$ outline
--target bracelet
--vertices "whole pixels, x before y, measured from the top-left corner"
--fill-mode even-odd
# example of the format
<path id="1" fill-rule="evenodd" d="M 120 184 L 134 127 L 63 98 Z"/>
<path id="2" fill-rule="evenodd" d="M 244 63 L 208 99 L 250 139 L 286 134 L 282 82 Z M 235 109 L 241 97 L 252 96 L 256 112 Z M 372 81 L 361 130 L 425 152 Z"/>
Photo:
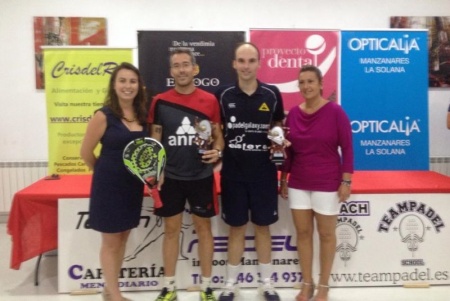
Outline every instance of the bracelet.
<path id="1" fill-rule="evenodd" d="M 281 179 L 280 182 L 287 182 L 287 180 L 285 179 Z"/>
<path id="2" fill-rule="evenodd" d="M 344 185 L 350 187 L 352 183 L 352 181 L 350 180 L 342 180 L 341 183 L 341 185 Z"/>

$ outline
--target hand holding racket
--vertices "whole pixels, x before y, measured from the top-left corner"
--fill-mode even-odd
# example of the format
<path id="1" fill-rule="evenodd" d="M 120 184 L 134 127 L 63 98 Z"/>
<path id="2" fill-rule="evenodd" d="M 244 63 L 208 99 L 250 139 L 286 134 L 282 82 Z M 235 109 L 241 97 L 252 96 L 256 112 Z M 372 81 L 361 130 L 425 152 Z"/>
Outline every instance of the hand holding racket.
<path id="1" fill-rule="evenodd" d="M 142 181 L 147 187 L 154 201 L 155 208 L 159 208 L 163 206 L 157 187 L 157 185 L 163 171 L 166 161 L 166 153 L 162 144 L 153 138 L 145 137 L 143 138 L 139 138 L 132 141 L 126 146 L 123 152 L 123 161 L 129 172 Z"/>

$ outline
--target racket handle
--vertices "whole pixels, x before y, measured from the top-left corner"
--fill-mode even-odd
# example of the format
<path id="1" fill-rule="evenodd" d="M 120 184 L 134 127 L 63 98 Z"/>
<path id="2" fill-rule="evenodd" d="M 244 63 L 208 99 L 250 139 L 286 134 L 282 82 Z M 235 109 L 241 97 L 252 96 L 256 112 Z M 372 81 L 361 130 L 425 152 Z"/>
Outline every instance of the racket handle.
<path id="1" fill-rule="evenodd" d="M 154 207 L 157 208 L 161 208 L 163 205 L 162 201 L 160 197 L 158 189 L 156 187 L 151 189 L 151 194 L 154 201 Z"/>

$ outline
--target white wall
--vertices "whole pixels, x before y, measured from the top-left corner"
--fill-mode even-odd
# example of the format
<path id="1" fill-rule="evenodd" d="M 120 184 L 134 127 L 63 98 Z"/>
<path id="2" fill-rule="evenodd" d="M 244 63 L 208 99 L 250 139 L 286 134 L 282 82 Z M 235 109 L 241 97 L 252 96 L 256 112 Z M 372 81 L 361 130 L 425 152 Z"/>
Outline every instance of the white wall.
<path id="1" fill-rule="evenodd" d="M 0 162 L 19 161 L 46 161 L 48 157 L 45 93 L 35 89 L 33 49 L 33 16 L 98 17 L 107 18 L 108 46 L 137 47 L 137 30 L 237 30 L 246 31 L 250 28 L 349 29 L 374 29 L 389 28 L 389 16 L 431 16 L 450 15 L 450 0 L 380 0 L 376 1 L 352 0 L 323 0 L 319 1 L 303 0 L 195 0 L 188 1 L 174 0 L 82 0 L 74 1 L 52 0 L 0 0 L 0 103 L 2 108 L 0 118 Z M 450 101 L 450 89 L 434 89 L 429 92 L 430 114 L 430 155 L 450 157 L 450 134 L 445 125 L 446 111 Z"/>

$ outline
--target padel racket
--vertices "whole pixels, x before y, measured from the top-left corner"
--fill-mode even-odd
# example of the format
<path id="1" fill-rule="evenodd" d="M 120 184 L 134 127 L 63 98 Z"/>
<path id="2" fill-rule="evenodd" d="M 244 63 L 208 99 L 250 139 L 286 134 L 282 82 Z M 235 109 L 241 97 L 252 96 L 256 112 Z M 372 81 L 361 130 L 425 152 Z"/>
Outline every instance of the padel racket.
<path id="1" fill-rule="evenodd" d="M 157 185 L 166 162 L 166 153 L 162 144 L 158 141 L 152 138 L 146 137 L 142 137 L 134 140 L 127 144 L 123 152 L 123 161 L 129 172 L 142 181 L 149 189 L 154 202 L 154 207 L 159 209 L 163 205 L 159 195 L 159 191 L 157 189 Z"/>

